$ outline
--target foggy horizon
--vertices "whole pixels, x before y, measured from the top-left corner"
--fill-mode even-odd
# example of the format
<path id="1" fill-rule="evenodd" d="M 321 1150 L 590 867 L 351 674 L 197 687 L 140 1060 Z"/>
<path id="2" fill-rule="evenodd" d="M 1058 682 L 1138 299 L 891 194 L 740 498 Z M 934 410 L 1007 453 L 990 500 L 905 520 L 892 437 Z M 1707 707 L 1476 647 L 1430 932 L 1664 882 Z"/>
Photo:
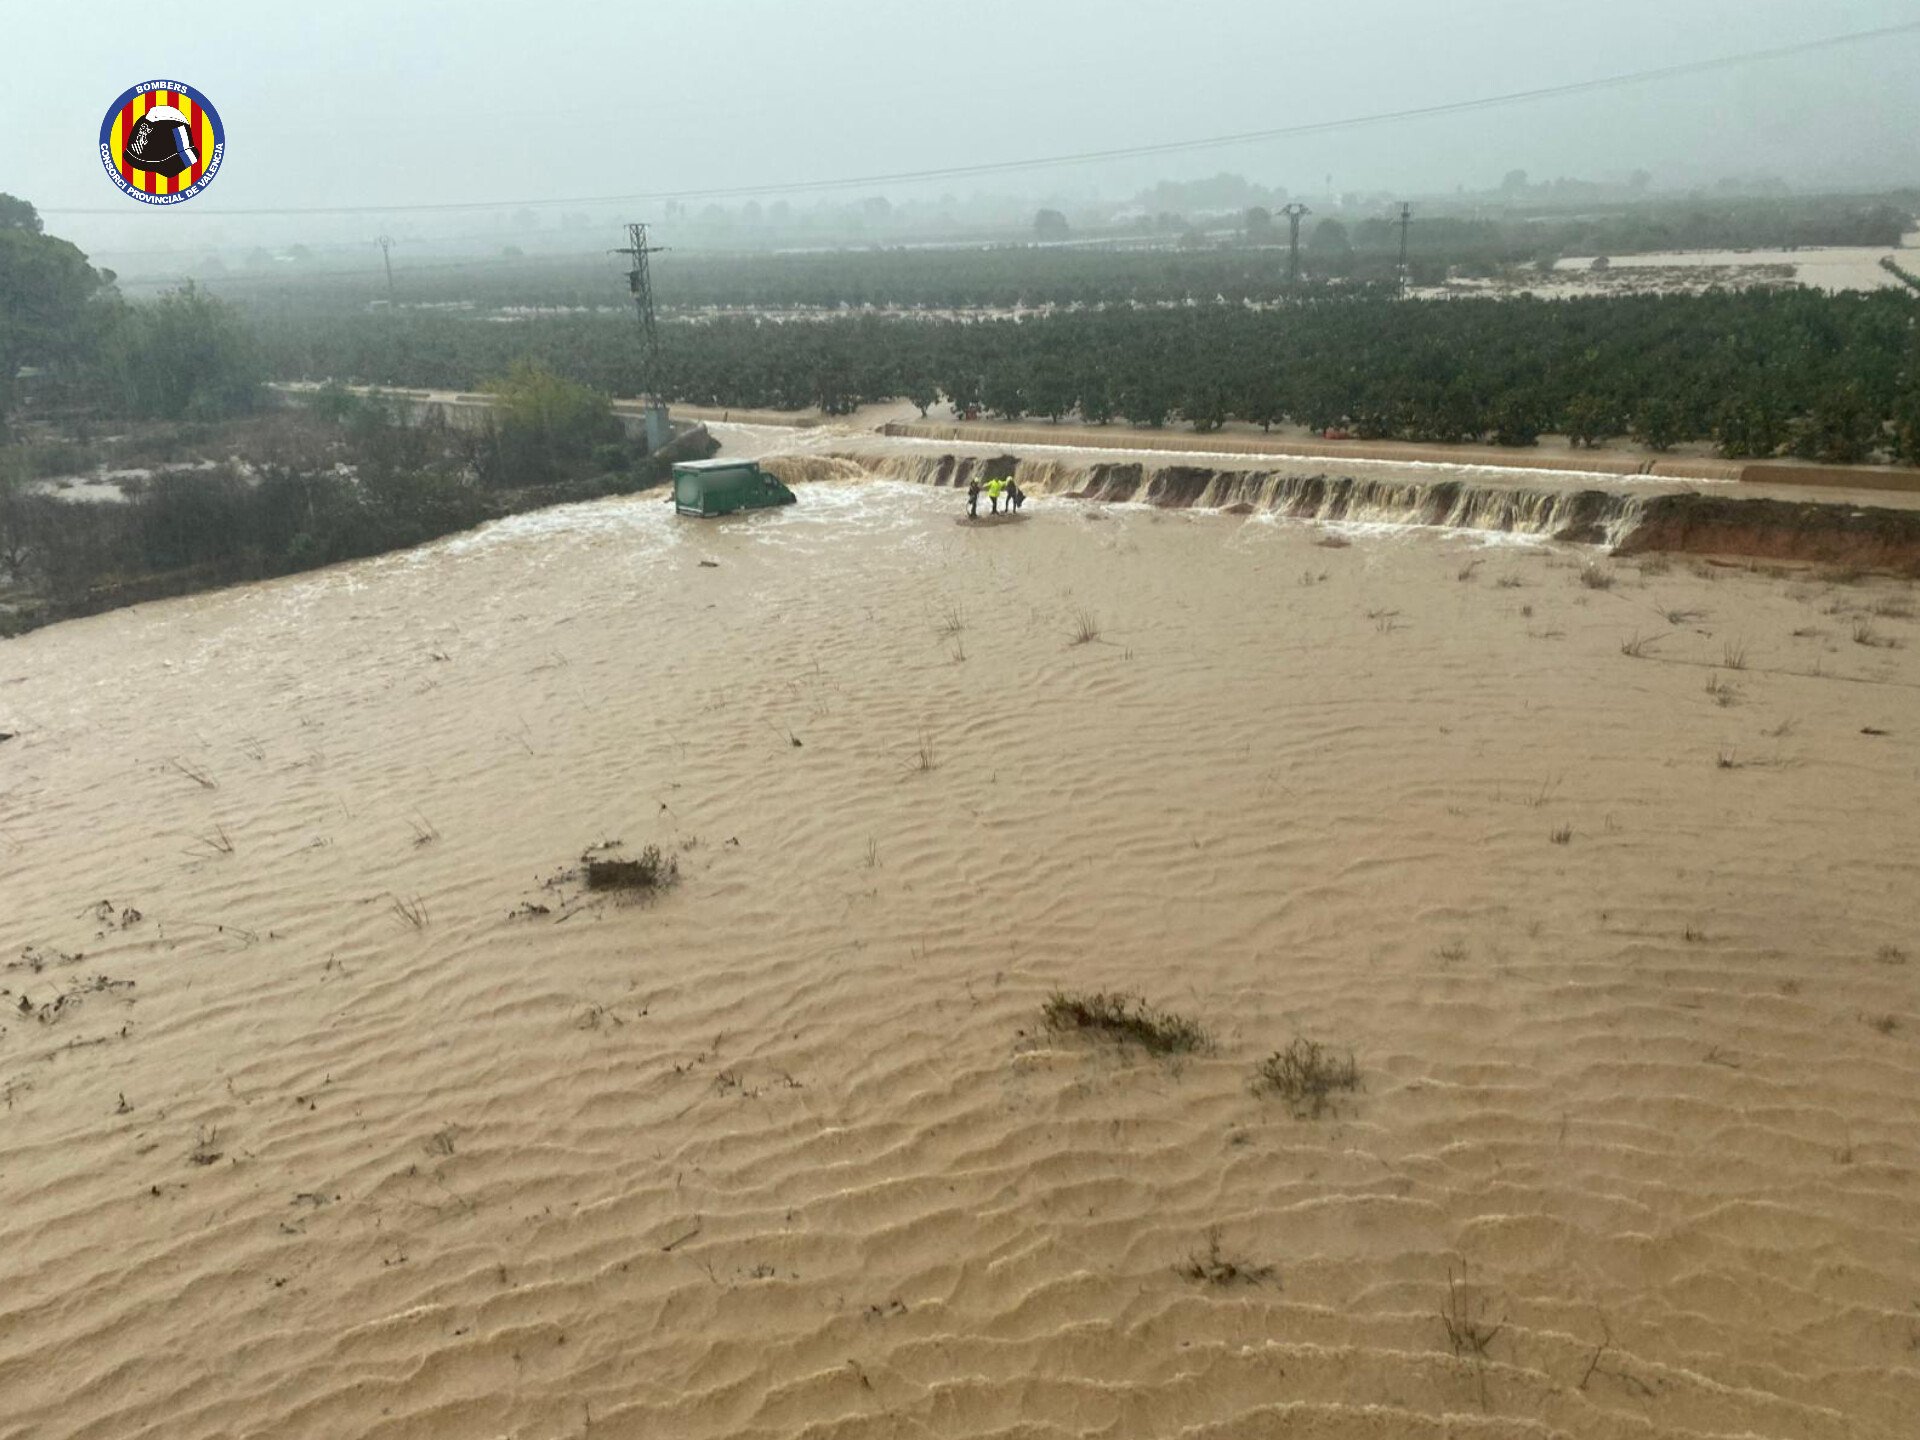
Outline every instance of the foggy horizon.
<path id="1" fill-rule="evenodd" d="M 519 228 L 551 238 L 567 219 L 666 218 L 667 204 L 591 198 L 722 190 L 721 207 L 777 203 L 781 186 L 1161 144 L 1466 101 L 1784 46 L 1906 22 L 1913 11 L 1890 0 L 1841 0 L 1817 13 L 1779 0 L 1670 7 L 1639 0 L 1542 19 L 1539 7 L 1491 0 L 1442 15 L 1401 0 L 1364 0 L 1335 12 L 1299 6 L 1137 6 L 1117 13 L 1082 3 L 974 5 L 965 15 L 901 19 L 896 9 L 853 0 L 798 7 L 677 0 L 641 16 L 596 5 L 385 8 L 348 0 L 324 13 L 274 14 L 219 3 L 185 40 L 84 34 L 74 18 L 17 6 L 7 21 L 22 68 L 30 136 L 0 184 L 38 206 L 52 229 L 123 269 L 142 252 L 358 242 L 402 220 L 422 245 L 511 235 L 513 209 L 530 208 Z M 786 194 L 796 213 L 880 195 L 903 207 L 953 196 L 962 208 L 1121 201 L 1155 184 L 1231 173 L 1302 196 L 1494 190 L 1508 171 L 1599 182 L 1647 171 L 1657 193 L 1709 188 L 1728 177 L 1774 178 L 1797 190 L 1868 190 L 1920 183 L 1909 138 L 1920 129 L 1919 31 L 1875 41 L 1587 93 L 1345 130 L 1057 167 Z M 226 162 L 209 193 L 177 208 L 137 205 L 112 191 L 91 148 L 105 106 L 129 84 L 164 76 L 196 86 L 218 107 L 227 133 Z M 365 214 L 237 214 L 325 207 L 368 207 Z"/>

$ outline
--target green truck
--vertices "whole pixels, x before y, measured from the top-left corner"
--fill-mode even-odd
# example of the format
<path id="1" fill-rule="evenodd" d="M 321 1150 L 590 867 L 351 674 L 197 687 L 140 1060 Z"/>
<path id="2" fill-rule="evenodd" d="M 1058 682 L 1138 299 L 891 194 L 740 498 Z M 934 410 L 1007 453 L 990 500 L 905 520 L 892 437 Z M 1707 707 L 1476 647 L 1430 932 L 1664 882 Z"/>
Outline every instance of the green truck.
<path id="1" fill-rule="evenodd" d="M 674 503 L 678 514 L 711 517 L 742 510 L 774 507 L 796 503 L 795 492 L 751 461 L 711 459 L 677 464 L 673 467 Z"/>

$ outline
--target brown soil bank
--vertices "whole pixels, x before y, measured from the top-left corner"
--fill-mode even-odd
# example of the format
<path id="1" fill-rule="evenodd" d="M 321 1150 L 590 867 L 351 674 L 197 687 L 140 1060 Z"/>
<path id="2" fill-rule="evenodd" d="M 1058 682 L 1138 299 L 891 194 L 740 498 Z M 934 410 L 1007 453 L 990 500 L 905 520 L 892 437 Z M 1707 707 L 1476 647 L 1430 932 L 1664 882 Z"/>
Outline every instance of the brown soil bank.
<path id="1" fill-rule="evenodd" d="M 1617 554 L 1659 551 L 1810 561 L 1920 574 L 1920 511 L 1685 493 L 1651 497 L 1642 504 L 1636 524 L 1616 543 Z"/>
<path id="2" fill-rule="evenodd" d="M 1621 554 L 1665 551 L 1825 563 L 1920 574 L 1920 510 L 1681 489 L 1663 490 L 1636 484 L 1575 488 L 1537 479 L 1426 479 L 1417 474 L 1355 477 L 1265 470 L 1032 458 L 1020 455 L 847 453 L 771 457 L 763 463 L 789 483 L 870 475 L 954 488 L 994 478 L 1013 478 L 1028 494 L 1110 503 L 1141 503 L 1162 508 L 1206 508 L 1241 514 L 1271 513 L 1302 520 L 1400 525 L 1530 534 L 1565 542 L 1610 546 Z"/>

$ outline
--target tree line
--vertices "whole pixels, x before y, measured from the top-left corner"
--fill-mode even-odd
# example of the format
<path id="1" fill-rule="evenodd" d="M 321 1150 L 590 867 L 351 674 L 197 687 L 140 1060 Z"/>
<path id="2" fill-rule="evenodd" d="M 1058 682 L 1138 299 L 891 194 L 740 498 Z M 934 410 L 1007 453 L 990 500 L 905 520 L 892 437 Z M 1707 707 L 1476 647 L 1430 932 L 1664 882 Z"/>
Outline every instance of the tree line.
<path id="1" fill-rule="evenodd" d="M 270 358 L 247 314 L 191 288 L 133 305 L 72 244 L 44 234 L 31 205 L 0 195 L 0 632 L 134 598 L 283 573 L 414 545 L 510 511 L 657 485 L 667 463 L 627 437 L 605 394 L 512 356 L 486 378 L 498 401 L 484 424 L 470 430 L 415 423 L 391 402 L 356 398 L 334 385 L 293 410 L 271 404 L 265 387 Z M 73 476 L 98 467 L 145 471 L 120 476 L 118 500 L 75 501 L 62 492 Z"/>
<path id="2" fill-rule="evenodd" d="M 1588 446 L 1625 436 L 1656 449 L 1707 440 L 1730 458 L 1790 454 L 1842 464 L 1884 458 L 1920 463 L 1920 347 L 1914 299 L 1899 291 L 1837 294 L 1792 289 L 1697 294 L 1399 302 L 1377 297 L 1322 298 L 1263 308 L 1219 304 L 1171 309 L 1124 308 L 1006 318 L 932 319 L 868 316 L 823 323 L 732 317 L 665 324 L 662 393 L 685 404 L 848 412 L 860 404 L 902 398 L 995 416 L 1216 429 L 1229 421 L 1343 430 L 1358 437 L 1529 446 L 1549 432 Z M 539 317 L 508 326 L 444 315 L 330 316 L 279 312 L 256 315 L 257 340 L 276 375 L 467 389 L 527 358 L 604 393 L 637 394 L 644 386 L 632 322 L 597 316 Z"/>
<path id="3" fill-rule="evenodd" d="M 117 292 L 113 271 L 94 268 L 72 243 L 46 234 L 32 205 L 0 193 L 0 444 L 7 439 L 11 418 L 23 401 L 34 400 L 134 418 L 215 418 L 249 411 L 259 402 L 265 369 L 249 327 L 233 308 L 189 286 L 146 303 L 132 305 Z"/>
<path id="4" fill-rule="evenodd" d="M 1016 316 L 859 314 L 821 323 L 723 314 L 665 323 L 665 371 L 651 383 L 673 400 L 719 406 L 848 412 L 861 403 L 906 397 L 926 411 L 942 401 L 962 413 L 1213 429 L 1232 421 L 1343 430 L 1360 437 L 1528 446 L 1548 432 L 1591 446 L 1623 435 L 1654 448 L 1707 440 L 1730 458 L 1791 454 L 1834 462 L 1920 458 L 1914 299 L 1903 292 L 1827 295 L 1809 290 L 1396 302 L 1384 290 L 1324 288 L 1268 303 L 1116 304 Z M 137 419 L 211 420 L 252 410 L 266 375 L 470 389 L 497 383 L 525 360 L 606 396 L 644 389 L 632 324 L 619 314 L 532 315 L 505 325 L 450 311 L 351 312 L 285 303 L 236 307 L 191 288 L 132 305 L 68 243 L 41 234 L 30 206 L 0 207 L 0 428 L 20 398 Z M 526 451 L 506 463 L 524 475 L 540 458 Z M 997 263 L 988 257 L 947 254 L 940 264 Z M 1133 263 L 1176 266 L 1182 256 L 1140 256 Z M 871 257 L 838 255 L 832 266 L 861 268 Z"/>

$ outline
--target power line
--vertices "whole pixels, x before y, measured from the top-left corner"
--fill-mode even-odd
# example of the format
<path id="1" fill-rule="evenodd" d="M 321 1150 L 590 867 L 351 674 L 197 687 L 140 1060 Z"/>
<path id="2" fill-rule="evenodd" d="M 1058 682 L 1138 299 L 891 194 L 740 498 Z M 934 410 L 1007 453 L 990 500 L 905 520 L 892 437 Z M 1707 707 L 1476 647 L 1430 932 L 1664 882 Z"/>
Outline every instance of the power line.
<path id="1" fill-rule="evenodd" d="M 660 202 L 787 194 L 969 177 L 1187 152 L 1440 117 L 1694 75 L 1920 32 L 1920 20 L 1874 29 L 1655 68 L 1472 99 L 1202 138 L 1087 151 L 1053 156 L 808 181 L 597 196 L 342 206 L 238 208 L 194 211 L 202 216 L 373 214 Z M 47 207 L 45 214 L 124 215 L 124 209 Z"/>

